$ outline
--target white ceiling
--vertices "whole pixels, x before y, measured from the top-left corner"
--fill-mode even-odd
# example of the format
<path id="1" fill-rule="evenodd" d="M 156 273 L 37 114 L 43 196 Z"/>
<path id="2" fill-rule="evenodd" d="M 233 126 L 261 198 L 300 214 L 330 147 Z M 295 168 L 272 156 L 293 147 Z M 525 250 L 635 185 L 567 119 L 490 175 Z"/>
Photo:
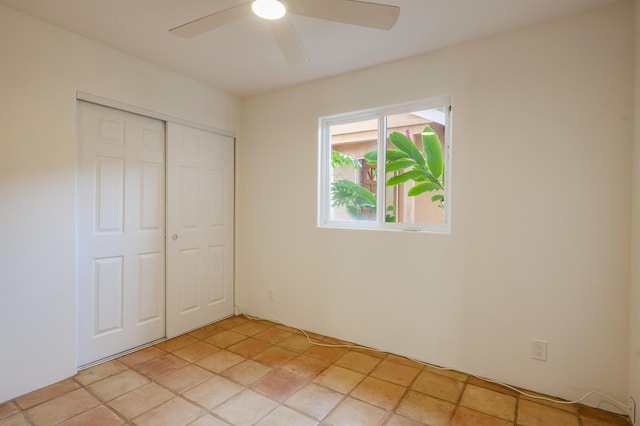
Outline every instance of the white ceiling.
<path id="1" fill-rule="evenodd" d="M 190 39 L 181 38 L 167 32 L 178 25 L 249 0 L 0 0 L 1 4 L 223 90 L 241 96 L 248 96 L 299 83 L 313 80 L 407 57 L 454 44 L 573 14 L 620 0 L 369 0 L 399 6 L 401 10 L 398 22 L 391 31 L 376 30 L 298 16 L 291 16 L 312 62 L 296 67 L 288 67 L 265 21 L 253 16 Z"/>

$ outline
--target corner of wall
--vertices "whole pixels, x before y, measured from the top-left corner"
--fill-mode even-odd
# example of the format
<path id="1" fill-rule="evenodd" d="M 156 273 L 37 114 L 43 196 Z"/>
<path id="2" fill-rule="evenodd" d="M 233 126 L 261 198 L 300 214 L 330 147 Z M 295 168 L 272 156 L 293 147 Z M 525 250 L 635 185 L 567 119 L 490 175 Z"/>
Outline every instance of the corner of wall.
<path id="1" fill-rule="evenodd" d="M 636 417 L 631 419 L 634 424 L 638 424 L 640 420 L 637 410 L 640 399 L 640 263 L 637 259 L 640 255 L 640 132 L 640 0 L 635 0 L 635 48 L 634 91 L 634 127 L 632 177 L 632 213 L 631 234 L 632 238 L 631 255 L 631 275 L 629 295 L 630 303 L 629 367 L 629 404 L 635 404 L 634 410 L 630 407 L 630 417 Z"/>

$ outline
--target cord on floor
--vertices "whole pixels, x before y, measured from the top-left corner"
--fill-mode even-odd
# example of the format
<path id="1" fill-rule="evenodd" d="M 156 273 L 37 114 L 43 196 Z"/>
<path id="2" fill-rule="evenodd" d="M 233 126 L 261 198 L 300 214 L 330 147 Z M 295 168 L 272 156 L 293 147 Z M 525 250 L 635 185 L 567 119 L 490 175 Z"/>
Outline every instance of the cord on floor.
<path id="1" fill-rule="evenodd" d="M 566 401 L 537 395 L 533 395 L 510 385 L 473 374 L 465 371 L 447 367 L 438 366 L 408 357 L 399 355 L 404 358 L 429 367 L 444 371 L 454 371 L 505 387 L 531 399 L 542 400 L 559 404 L 564 404 L 568 405 L 580 403 L 592 395 L 598 395 L 607 399 L 628 413 L 629 407 L 611 396 L 601 392 L 593 390 L 586 393 L 582 397 L 572 401 Z M 241 312 L 237 306 L 235 307 L 237 315 L 242 316 L 252 321 L 263 320 L 270 321 L 274 323 L 295 329 L 304 334 L 310 344 L 317 346 L 332 347 L 355 349 L 360 349 L 383 353 L 389 352 L 364 346 L 343 344 L 327 344 L 313 341 L 306 331 L 295 327 L 291 327 L 276 320 L 254 317 Z"/>

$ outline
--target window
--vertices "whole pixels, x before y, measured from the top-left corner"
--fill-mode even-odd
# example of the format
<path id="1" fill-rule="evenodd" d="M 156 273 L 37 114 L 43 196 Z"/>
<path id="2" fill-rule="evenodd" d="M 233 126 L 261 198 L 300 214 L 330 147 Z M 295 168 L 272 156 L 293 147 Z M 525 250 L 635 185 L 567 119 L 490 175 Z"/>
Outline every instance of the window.
<path id="1" fill-rule="evenodd" d="M 319 227 L 381 229 L 444 232 L 449 232 L 450 200 L 451 104 L 448 97 L 416 103 L 325 117 L 319 120 L 320 133 L 319 196 Z"/>

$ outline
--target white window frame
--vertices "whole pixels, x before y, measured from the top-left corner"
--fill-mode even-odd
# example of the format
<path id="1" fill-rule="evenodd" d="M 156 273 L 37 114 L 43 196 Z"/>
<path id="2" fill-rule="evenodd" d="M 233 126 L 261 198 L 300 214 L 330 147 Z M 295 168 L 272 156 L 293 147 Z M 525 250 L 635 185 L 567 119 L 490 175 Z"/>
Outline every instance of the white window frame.
<path id="1" fill-rule="evenodd" d="M 451 177 L 452 102 L 451 97 L 447 96 L 414 102 L 376 108 L 372 109 L 327 116 L 319 117 L 318 194 L 318 227 L 325 228 L 358 229 L 376 230 L 407 231 L 448 234 L 451 232 Z M 378 179 L 376 194 L 377 199 L 376 220 L 369 221 L 363 220 L 331 220 L 331 205 L 330 188 L 332 172 L 331 167 L 331 137 L 330 130 L 332 126 L 354 122 L 378 119 L 378 139 L 377 143 L 378 157 L 378 176 L 386 176 L 386 139 L 387 129 L 386 116 L 404 113 L 431 109 L 445 106 L 445 135 L 443 156 L 445 179 L 445 207 L 443 224 L 417 224 L 385 222 L 385 199 L 386 179 Z"/>

